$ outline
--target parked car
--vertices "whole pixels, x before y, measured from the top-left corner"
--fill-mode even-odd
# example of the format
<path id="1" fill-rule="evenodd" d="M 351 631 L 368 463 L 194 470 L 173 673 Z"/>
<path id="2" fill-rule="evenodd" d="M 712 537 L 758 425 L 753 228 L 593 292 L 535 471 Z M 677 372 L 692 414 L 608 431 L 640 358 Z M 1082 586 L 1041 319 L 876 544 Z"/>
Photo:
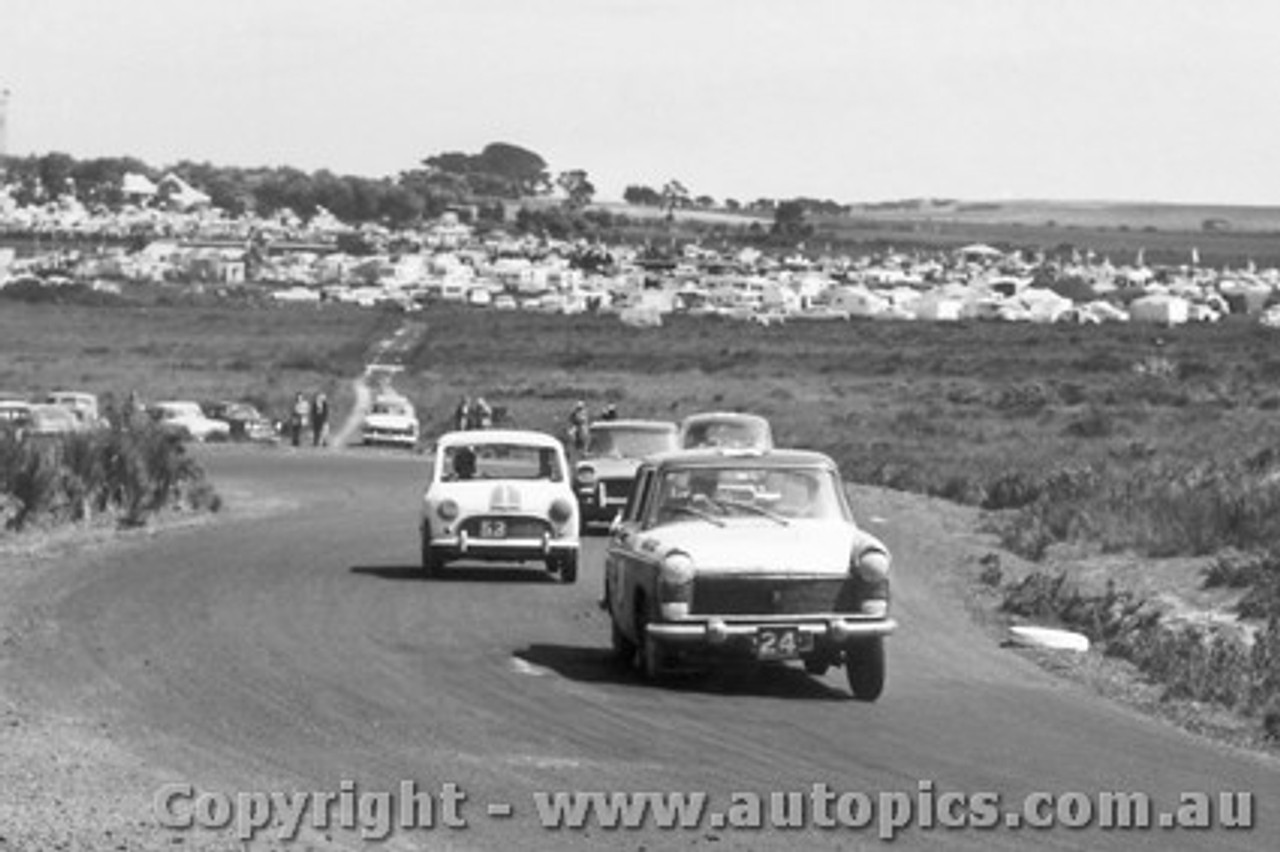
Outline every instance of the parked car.
<path id="1" fill-rule="evenodd" d="M 43 403 L 63 406 L 75 414 L 78 426 L 82 429 L 91 429 L 106 425 L 100 414 L 98 400 L 95 394 L 85 392 L 63 391 L 57 391 L 47 394 Z"/>
<path id="2" fill-rule="evenodd" d="M 0 398 L 0 432 L 10 432 L 20 438 L 30 426 L 33 416 L 31 403 L 16 398 Z"/>
<path id="3" fill-rule="evenodd" d="M 680 447 L 686 449 L 717 447 L 771 449 L 774 445 L 771 427 L 767 419 L 758 415 L 739 412 L 703 412 L 687 416 L 680 424 Z"/>
<path id="4" fill-rule="evenodd" d="M 209 418 L 226 422 L 230 426 L 229 438 L 234 441 L 245 441 L 274 443 L 281 439 L 276 423 L 265 416 L 253 404 L 231 401 L 217 401 L 202 405 L 203 411 Z"/>
<path id="5" fill-rule="evenodd" d="M 627 503 L 640 461 L 645 457 L 670 451 L 678 448 L 678 427 L 674 422 L 649 420 L 598 421 L 591 425 L 587 446 L 574 467 L 573 485 L 579 506 L 581 531 L 585 534 L 590 523 L 612 521 Z"/>
<path id="6" fill-rule="evenodd" d="M 880 697 L 887 673 L 884 640 L 897 626 L 889 616 L 890 554 L 884 543 L 855 524 L 835 462 L 823 454 L 796 450 L 751 451 L 716 449 L 669 454 L 644 461 L 638 471 L 632 497 L 614 529 L 605 558 L 604 600 L 610 618 L 613 652 L 621 660 L 634 662 L 650 680 L 682 667 L 703 667 L 734 660 L 764 662 L 799 660 L 811 674 L 824 674 L 831 666 L 843 666 L 854 697 L 870 701 Z"/>
<path id="7" fill-rule="evenodd" d="M 366 445 L 385 444 L 399 445 L 413 448 L 418 444 L 420 427 L 418 418 L 411 402 L 403 396 L 387 394 L 375 397 L 363 419 L 361 429 L 362 443 Z"/>
<path id="8" fill-rule="evenodd" d="M 229 440 L 231 428 L 228 422 L 207 417 L 197 401 L 161 401 L 152 404 L 148 409 L 160 429 L 185 439 L 199 442 Z"/>
<path id="9" fill-rule="evenodd" d="M 49 403 L 38 403 L 30 405 L 30 421 L 23 431 L 24 436 L 61 436 L 83 431 L 84 427 L 81 420 L 74 411 L 64 405 Z"/>
<path id="10" fill-rule="evenodd" d="M 424 494 L 420 524 L 422 568 L 429 575 L 435 574 L 451 559 L 472 559 L 501 562 L 540 560 L 565 583 L 576 582 L 579 562 L 579 532 L 577 504 L 569 480 L 564 448 L 556 438 L 540 432 L 520 430 L 470 430 L 445 433 L 436 444 L 431 480 Z"/>

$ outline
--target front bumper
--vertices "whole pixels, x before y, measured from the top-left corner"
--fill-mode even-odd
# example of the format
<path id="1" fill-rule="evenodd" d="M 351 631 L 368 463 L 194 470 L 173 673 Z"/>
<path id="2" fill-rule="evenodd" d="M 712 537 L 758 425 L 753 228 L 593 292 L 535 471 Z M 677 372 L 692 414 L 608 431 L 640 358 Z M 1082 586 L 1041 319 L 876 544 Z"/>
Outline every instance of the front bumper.
<path id="1" fill-rule="evenodd" d="M 631 480 L 626 480 L 598 480 L 589 486 L 575 486 L 575 493 L 581 514 L 584 519 L 590 521 L 606 520 L 611 521 L 628 503 Z"/>
<path id="2" fill-rule="evenodd" d="M 430 542 L 431 549 L 448 557 L 507 560 L 542 559 L 579 553 L 580 542 L 575 539 L 553 538 L 550 533 L 538 538 L 517 538 L 483 539 L 468 535 L 465 531 L 455 536 L 436 538 Z"/>
<path id="3" fill-rule="evenodd" d="M 418 440 L 417 435 L 382 431 L 367 431 L 362 432 L 362 442 L 367 445 L 382 444 L 391 444 L 410 447 L 416 446 Z"/>
<path id="4" fill-rule="evenodd" d="M 753 654 L 761 629 L 792 627 L 804 635 L 813 652 L 834 651 L 861 640 L 888 636 L 896 630 L 897 622 L 890 617 L 858 617 L 839 614 L 800 616 L 755 616 L 748 618 L 725 618 L 709 617 L 676 621 L 651 623 L 647 625 L 647 633 L 662 644 L 677 650 Z"/>

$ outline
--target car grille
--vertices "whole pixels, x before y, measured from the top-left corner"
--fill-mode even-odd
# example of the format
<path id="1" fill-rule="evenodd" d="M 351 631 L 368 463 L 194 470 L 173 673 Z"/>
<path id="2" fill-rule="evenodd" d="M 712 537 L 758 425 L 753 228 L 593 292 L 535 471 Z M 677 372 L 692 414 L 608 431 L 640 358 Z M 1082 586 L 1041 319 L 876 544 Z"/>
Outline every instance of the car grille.
<path id="1" fill-rule="evenodd" d="M 856 613 L 859 609 L 858 593 L 854 583 L 846 578 L 807 578 L 736 576 L 702 576 L 694 580 L 691 614 L 707 615 L 798 615 L 823 612 Z"/>
<path id="2" fill-rule="evenodd" d="M 482 521 L 503 521 L 506 526 L 506 538 L 541 538 L 544 533 L 550 534 L 552 530 L 549 520 L 525 516 L 495 515 L 468 517 L 461 525 L 461 530 L 471 537 L 480 537 L 480 527 Z"/>

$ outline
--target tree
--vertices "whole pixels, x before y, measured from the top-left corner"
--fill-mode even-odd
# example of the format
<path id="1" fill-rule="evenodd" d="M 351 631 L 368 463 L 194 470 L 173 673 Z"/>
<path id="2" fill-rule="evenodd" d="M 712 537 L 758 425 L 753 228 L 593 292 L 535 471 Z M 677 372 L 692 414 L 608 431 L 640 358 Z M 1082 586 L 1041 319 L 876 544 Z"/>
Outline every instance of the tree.
<path id="1" fill-rule="evenodd" d="M 806 210 L 803 202 L 799 200 L 792 200 L 778 203 L 774 211 L 774 220 L 769 234 L 776 239 L 791 241 L 804 239 L 812 235 L 813 227 L 806 222 Z"/>
<path id="2" fill-rule="evenodd" d="M 673 218 L 673 212 L 676 207 L 686 207 L 689 203 L 689 191 L 680 181 L 672 179 L 665 184 L 662 191 L 663 206 L 667 213 L 668 220 Z"/>
<path id="3" fill-rule="evenodd" d="M 704 194 L 697 197 L 694 201 L 697 206 L 704 209 L 715 208 L 715 201 L 713 197 Z"/>
<path id="4" fill-rule="evenodd" d="M 556 183 L 566 195 L 565 206 L 571 209 L 581 209 L 590 203 L 595 193 L 595 188 L 589 179 L 586 171 L 582 169 L 576 169 L 562 172 L 557 179 Z"/>
<path id="5" fill-rule="evenodd" d="M 650 187 L 641 185 L 629 185 L 624 189 L 623 198 L 630 205 L 657 207 L 662 205 L 663 199 L 662 194 Z"/>

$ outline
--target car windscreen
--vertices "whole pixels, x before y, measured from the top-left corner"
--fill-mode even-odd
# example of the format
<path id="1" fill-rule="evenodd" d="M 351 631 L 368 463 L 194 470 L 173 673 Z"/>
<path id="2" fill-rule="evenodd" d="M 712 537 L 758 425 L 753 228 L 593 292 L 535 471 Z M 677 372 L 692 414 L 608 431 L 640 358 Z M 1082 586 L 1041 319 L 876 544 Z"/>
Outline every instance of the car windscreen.
<path id="1" fill-rule="evenodd" d="M 516 444 L 483 443 L 469 446 L 463 445 L 446 447 L 443 453 L 441 477 L 447 481 L 478 479 L 505 479 L 563 481 L 564 472 L 555 448 Z"/>
<path id="2" fill-rule="evenodd" d="M 588 455 L 634 458 L 641 458 L 675 449 L 677 441 L 674 432 L 668 430 L 608 428 L 592 427 L 587 450 Z"/>
<path id="3" fill-rule="evenodd" d="M 407 416 L 411 415 L 411 409 L 407 404 L 396 402 L 375 402 L 370 409 L 372 414 L 386 415 Z"/>
<path id="4" fill-rule="evenodd" d="M 652 508 L 654 524 L 682 521 L 750 517 L 770 517 L 783 520 L 798 519 L 832 520 L 848 518 L 846 505 L 839 495 L 839 479 L 832 470 L 813 466 L 752 466 L 734 465 L 721 467 L 695 467 L 670 469 L 664 472 L 658 485 L 657 500 Z"/>
<path id="5" fill-rule="evenodd" d="M 683 444 L 684 448 L 717 447 L 747 448 L 754 447 L 768 447 L 770 442 L 768 425 L 759 421 L 737 420 L 709 421 L 691 423 L 685 433 Z"/>

